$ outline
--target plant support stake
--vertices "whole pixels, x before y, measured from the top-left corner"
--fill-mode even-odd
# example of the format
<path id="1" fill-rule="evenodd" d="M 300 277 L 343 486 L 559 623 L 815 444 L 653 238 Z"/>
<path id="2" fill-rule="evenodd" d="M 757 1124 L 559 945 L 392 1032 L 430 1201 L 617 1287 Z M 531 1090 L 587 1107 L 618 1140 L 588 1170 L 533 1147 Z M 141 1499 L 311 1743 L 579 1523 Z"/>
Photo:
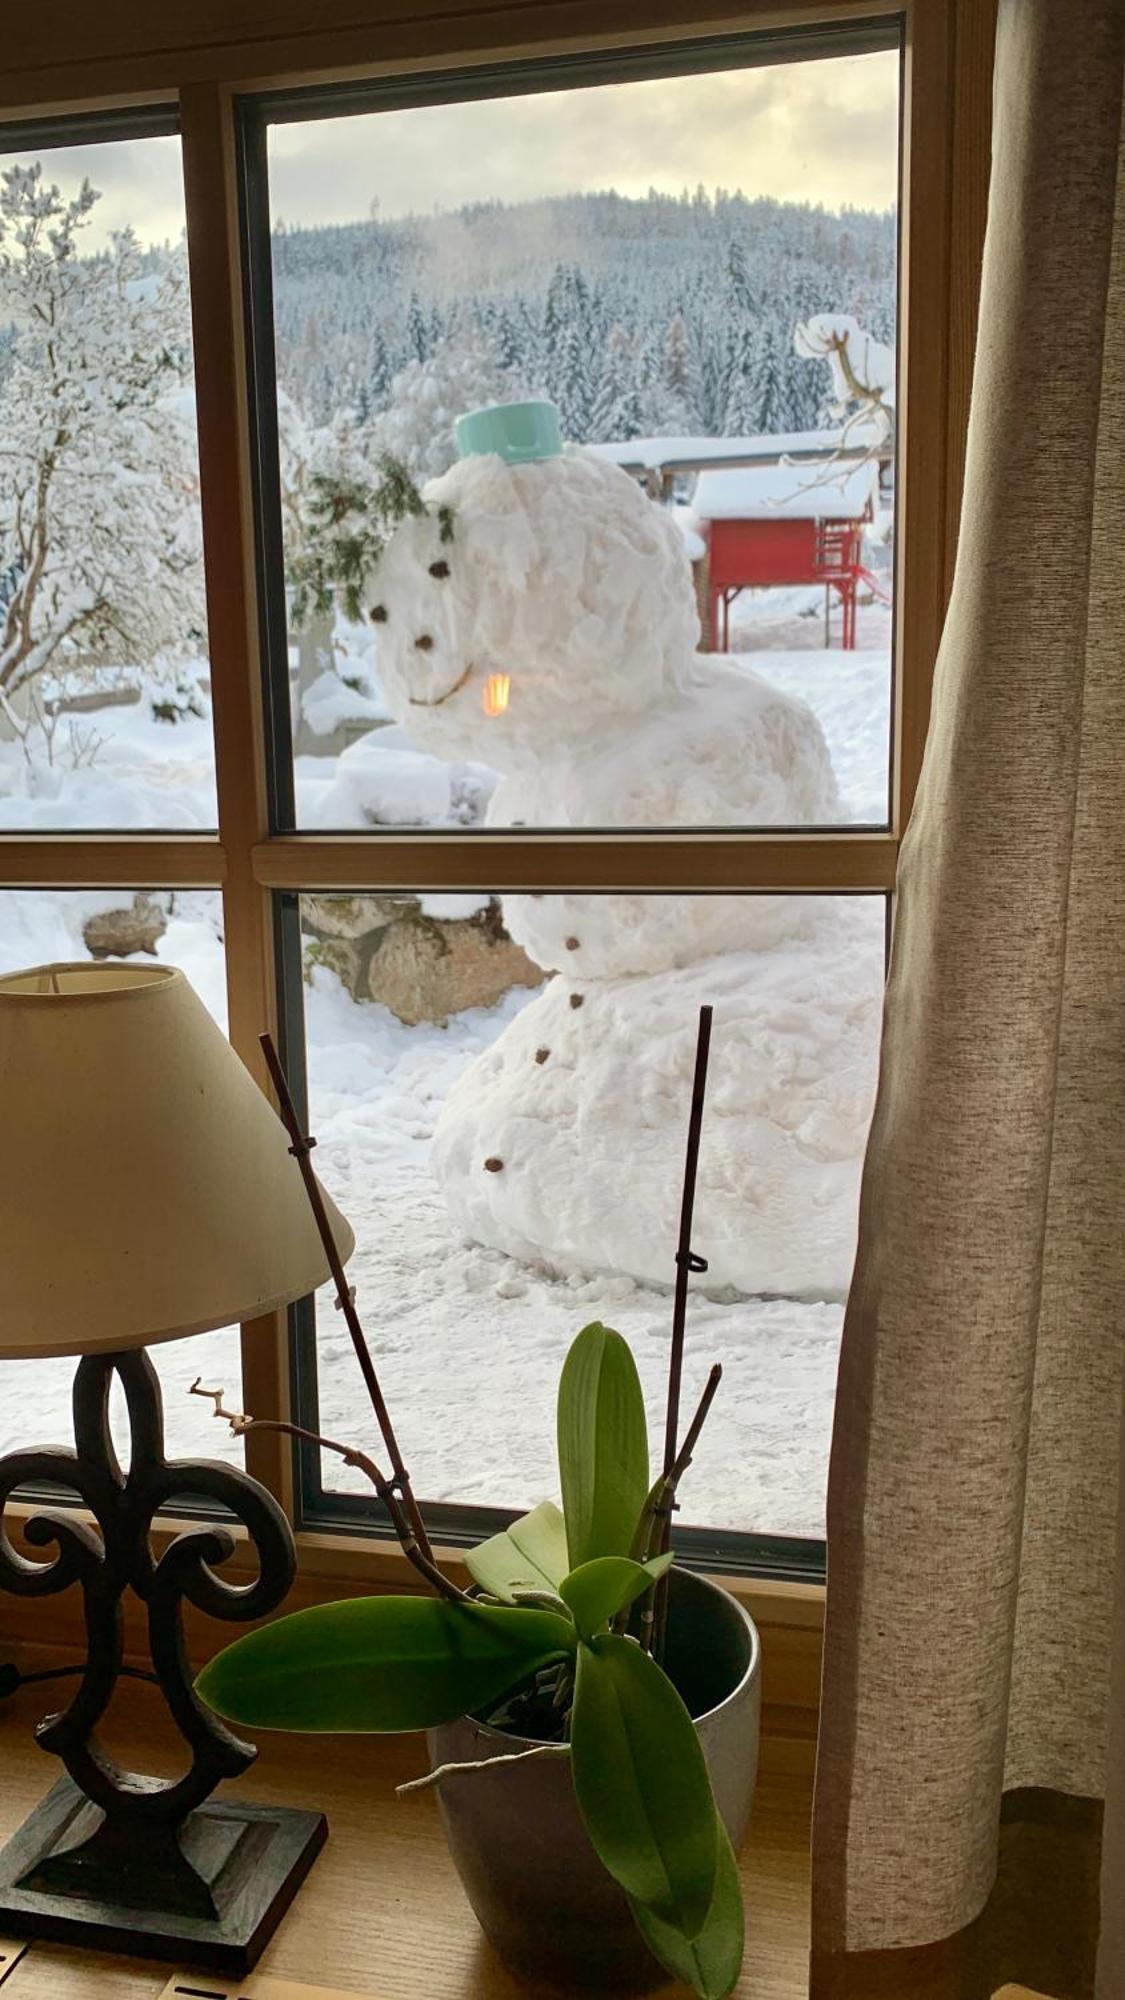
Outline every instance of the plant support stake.
<path id="1" fill-rule="evenodd" d="M 713 1012 L 711 1004 L 700 1006 L 692 1093 L 685 1158 L 675 1280 L 663 1464 L 666 1497 L 657 1551 L 663 1554 L 670 1545 L 674 1496 L 672 1476 L 676 1469 L 689 1276 L 707 1271 L 706 1261 L 694 1253 L 691 1246 L 698 1161 L 706 1090 Z M 661 1658 L 667 1614 L 667 1580 L 665 1576 L 656 1587 L 653 1603 L 654 1615 L 653 1639 L 656 1658 Z M 703 1416 L 718 1385 L 716 1380 L 706 1400 Z"/>
<path id="2" fill-rule="evenodd" d="M 302 1131 L 283 1068 L 271 1037 L 267 1032 L 259 1038 L 275 1090 L 281 1116 L 291 1139 L 291 1150 L 297 1161 L 336 1289 L 336 1303 L 344 1317 L 392 1467 L 393 1477 L 390 1485 L 399 1493 L 416 1542 L 428 1564 L 433 1564 L 433 1551 L 412 1488 L 355 1304 L 354 1291 L 348 1284 L 309 1157 L 316 1141 Z"/>

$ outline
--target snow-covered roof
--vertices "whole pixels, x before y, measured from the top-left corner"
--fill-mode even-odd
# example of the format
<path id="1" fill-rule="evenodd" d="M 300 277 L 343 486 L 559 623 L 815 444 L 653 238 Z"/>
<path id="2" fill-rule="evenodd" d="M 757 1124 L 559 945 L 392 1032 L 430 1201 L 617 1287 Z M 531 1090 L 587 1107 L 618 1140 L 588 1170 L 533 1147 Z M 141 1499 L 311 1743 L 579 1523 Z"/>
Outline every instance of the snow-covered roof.
<path id="1" fill-rule="evenodd" d="M 700 472 L 692 502 L 692 514 L 696 522 L 736 519 L 858 519 L 863 517 L 876 491 L 878 472 L 875 461 L 857 463 L 851 461 L 820 469 L 810 464 L 766 464 Z"/>
<path id="2" fill-rule="evenodd" d="M 699 435 L 670 435 L 585 445 L 583 449 L 630 470 L 665 469 L 751 461 L 774 462 L 783 455 L 817 454 L 827 456 L 842 445 L 840 426 L 809 431 L 724 438 Z M 858 451 L 880 442 L 880 436 L 874 424 L 853 421 L 847 426 L 846 447 Z"/>

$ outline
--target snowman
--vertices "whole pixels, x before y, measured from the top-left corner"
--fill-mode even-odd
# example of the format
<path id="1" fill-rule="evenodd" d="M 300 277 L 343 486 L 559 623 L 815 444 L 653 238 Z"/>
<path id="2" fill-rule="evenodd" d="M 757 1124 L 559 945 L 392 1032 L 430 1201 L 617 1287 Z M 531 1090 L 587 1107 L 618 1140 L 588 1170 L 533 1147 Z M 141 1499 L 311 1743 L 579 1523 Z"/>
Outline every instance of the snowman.
<path id="1" fill-rule="evenodd" d="M 434 1133 L 433 1166 L 455 1224 L 468 1238 L 564 1275 L 609 1271 L 642 1282 L 669 1281 L 699 1004 L 715 1006 L 711 1078 L 699 1170 L 696 1247 L 709 1263 L 709 1288 L 827 1298 L 846 1290 L 854 1244 L 861 1159 L 874 1084 L 881 986 L 882 909 L 815 896 L 515 893 L 502 898 L 507 931 L 552 978 L 452 1087 Z M 698 620 L 689 562 L 675 520 L 618 467 L 561 441 L 551 404 L 518 404 L 475 413 L 458 424 L 459 462 L 423 490 L 427 509 L 397 527 L 369 580 L 383 694 L 415 746 L 449 760 L 477 759 L 500 773 L 486 816 L 491 827 L 610 828 L 787 827 L 838 820 L 839 801 L 827 745 L 812 711 L 739 663 L 697 653 Z"/>

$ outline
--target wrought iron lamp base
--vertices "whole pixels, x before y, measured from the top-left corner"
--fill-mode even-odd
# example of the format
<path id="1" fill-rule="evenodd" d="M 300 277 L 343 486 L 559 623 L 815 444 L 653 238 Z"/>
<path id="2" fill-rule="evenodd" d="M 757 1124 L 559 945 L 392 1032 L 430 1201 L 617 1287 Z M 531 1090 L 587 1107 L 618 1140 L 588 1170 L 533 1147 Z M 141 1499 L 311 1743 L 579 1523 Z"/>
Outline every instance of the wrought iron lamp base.
<path id="1" fill-rule="evenodd" d="M 327 1821 L 320 1813 L 244 1802 L 213 1801 L 193 1811 L 174 1835 L 124 1849 L 99 1810 L 64 1776 L 0 1853 L 0 1926 L 22 1936 L 130 1955 L 185 1962 L 238 1979 L 252 1968 L 291 1903 L 327 1837 Z"/>
<path id="2" fill-rule="evenodd" d="M 252 1968 L 327 1838 L 322 1814 L 211 1797 L 220 1781 L 239 1776 L 256 1757 L 195 1695 L 182 1632 L 183 1601 L 214 1617 L 241 1622 L 262 1616 L 283 1601 L 296 1572 L 293 1538 L 284 1514 L 267 1490 L 239 1470 L 213 1462 L 169 1462 L 164 1455 L 161 1398 L 156 1373 L 143 1350 L 83 1358 L 74 1385 L 75 1450 L 13 1452 L 0 1463 L 0 1586 L 23 1596 L 44 1596 L 78 1583 L 84 1596 L 88 1658 L 70 1707 L 38 1725 L 39 1746 L 59 1756 L 67 1771 L 0 1854 L 0 1925 L 19 1935 L 189 1963 L 239 1979 Z M 122 1599 L 127 1588 L 145 1604 L 155 1677 L 191 1759 L 183 1777 L 167 1782 L 120 1768 L 97 1741 L 96 1728 L 108 1708 L 123 1661 Z M 150 1535 L 159 1508 L 198 1495 L 242 1524 L 258 1556 L 258 1577 L 247 1587 L 228 1582 L 217 1570 L 235 1546 L 230 1529 L 211 1521 L 180 1533 L 156 1557 Z M 35 1481 L 78 1491 L 101 1535 L 69 1510 L 43 1510 L 25 1522 L 25 1541 L 56 1553 L 42 1562 L 23 1556 L 3 1534 L 3 1505 L 15 1488 Z M 109 1432 L 108 1397 L 114 1372 L 126 1391 L 132 1442 L 128 1472 L 121 1471 Z"/>

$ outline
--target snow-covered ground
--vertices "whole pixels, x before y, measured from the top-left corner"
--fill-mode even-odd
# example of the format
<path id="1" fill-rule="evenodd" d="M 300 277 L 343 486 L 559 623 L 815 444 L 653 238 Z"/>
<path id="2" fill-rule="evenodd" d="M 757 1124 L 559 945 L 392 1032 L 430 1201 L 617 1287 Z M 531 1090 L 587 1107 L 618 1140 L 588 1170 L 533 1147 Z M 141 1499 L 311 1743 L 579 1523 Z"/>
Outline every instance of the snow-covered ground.
<path id="1" fill-rule="evenodd" d="M 633 1341 L 655 1426 L 667 1353 L 670 1292 L 603 1275 L 556 1276 L 457 1240 L 429 1174 L 428 1149 L 440 1103 L 465 1065 L 497 1036 L 528 996 L 514 990 L 495 1008 L 459 1014 L 447 1026 L 406 1027 L 380 1005 L 355 1003 L 326 968 L 317 965 L 306 990 L 310 1092 L 319 1170 L 357 1231 L 352 1275 L 418 1487 L 426 1496 L 522 1506 L 554 1490 L 553 1403 L 559 1365 L 572 1334 L 591 1317 L 608 1319 Z M 683 1497 L 685 1521 L 798 1536 L 822 1534 L 826 1466 L 842 1305 L 773 1299 L 712 1298 L 697 1288 L 689 1319 L 688 1395 L 716 1358 L 724 1363 L 724 1382 Z M 0 825 L 32 829 L 54 826 L 207 827 L 215 822 L 213 762 L 207 722 L 156 723 L 147 706 L 102 711 L 90 720 L 104 740 L 91 769 L 39 773 L 31 788 L 19 745 L 0 744 Z M 824 650 L 820 593 L 777 593 L 735 608 L 732 647 L 772 681 L 810 701 L 826 732 L 849 818 L 876 823 L 885 816 L 889 699 L 889 618 L 878 606 L 860 610 L 860 651 Z M 238 1336 L 226 1330 L 153 1350 L 165 1390 L 169 1444 L 175 1452 L 236 1457 L 240 1449 L 186 1392 L 196 1374 L 238 1392 Z M 88 916 L 123 902 L 115 891 L 0 891 L 0 970 L 85 954 L 81 927 Z M 0 1448 L 68 1437 L 71 1363 L 7 1364 L 0 1394 Z M 216 894 L 191 892 L 176 895 L 158 956 L 182 967 L 225 1026 L 220 908 Z M 319 1339 L 322 1423 L 338 1437 L 370 1434 L 347 1337 L 330 1305 L 321 1305 Z M 306 760 L 307 776 L 320 804 L 336 777 L 330 760 Z M 333 1484 L 351 1480 L 331 1461 Z"/>

